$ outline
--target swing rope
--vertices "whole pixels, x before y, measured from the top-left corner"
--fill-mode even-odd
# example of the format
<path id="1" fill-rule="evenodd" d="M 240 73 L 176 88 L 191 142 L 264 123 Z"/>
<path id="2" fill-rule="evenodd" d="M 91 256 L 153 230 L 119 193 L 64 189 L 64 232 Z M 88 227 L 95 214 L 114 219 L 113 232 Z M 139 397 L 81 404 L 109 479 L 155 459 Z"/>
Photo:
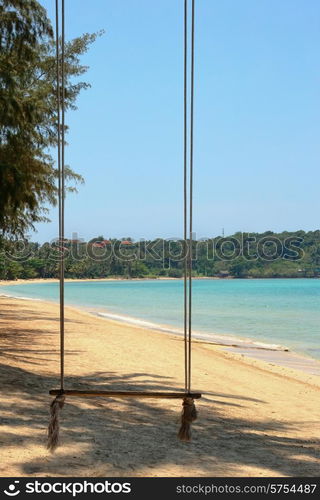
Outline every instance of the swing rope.
<path id="1" fill-rule="evenodd" d="M 188 334 L 188 285 L 187 281 L 188 275 L 188 257 L 187 234 L 187 220 L 188 210 L 187 206 L 188 200 L 187 171 L 188 163 L 188 151 L 187 132 L 188 134 L 187 121 L 188 104 L 187 97 L 187 67 L 188 45 L 188 0 L 184 0 L 184 139 L 183 137 L 184 145 L 184 215 L 183 220 L 184 228 L 184 232 L 183 236 L 184 240 L 184 250 L 185 254 L 184 263 L 184 281 L 183 285 L 184 289 L 184 357 L 185 365 L 184 369 L 185 375 L 185 392 L 188 392 Z"/>
<path id="2" fill-rule="evenodd" d="M 59 414 L 65 403 L 64 384 L 64 342 L 65 338 L 64 323 L 64 220 L 65 180 L 65 77 L 64 66 L 65 52 L 64 48 L 65 44 L 65 11 L 64 0 L 61 0 L 61 58 L 59 46 L 60 41 L 59 12 L 59 0 L 55 0 L 56 28 L 56 79 L 57 121 L 58 125 L 57 136 L 58 185 L 58 201 L 59 239 L 58 245 L 59 253 L 59 285 L 60 319 L 60 389 L 54 400 L 50 403 L 50 420 L 48 430 L 48 435 L 47 448 L 52 452 L 56 449 L 59 443 Z"/>
<path id="3" fill-rule="evenodd" d="M 194 52 L 195 30 L 195 0 L 192 0 L 191 19 L 191 63 L 190 86 L 190 117 L 189 156 L 188 152 L 188 4 L 189 0 L 184 0 L 184 168 L 184 240 L 185 248 L 184 271 L 184 342 L 185 392 L 114 391 L 89 391 L 65 390 L 64 378 L 65 374 L 65 346 L 64 281 L 65 275 L 64 250 L 65 230 L 64 226 L 65 216 L 65 4 L 64 0 L 55 0 L 56 12 L 56 76 L 57 122 L 58 126 L 57 139 L 59 224 L 59 244 L 60 258 L 59 262 L 60 274 L 59 285 L 60 307 L 60 389 L 49 390 L 49 394 L 57 397 L 51 402 L 50 409 L 51 416 L 48 431 L 48 437 L 47 448 L 53 452 L 59 444 L 59 420 L 60 412 L 64 405 L 66 396 L 85 397 L 119 397 L 183 399 L 183 406 L 181 418 L 181 426 L 177 437 L 184 441 L 189 441 L 191 437 L 191 424 L 197 417 L 194 399 L 201 399 L 201 393 L 191 393 L 191 353 L 192 331 L 192 254 L 193 232 L 193 201 L 194 113 Z M 189 194 L 188 191 L 188 163 L 189 165 Z M 61 16 L 61 38 L 59 22 Z M 58 9 L 61 1 L 61 14 Z M 189 209 L 189 225 L 188 222 L 188 207 Z"/>
<path id="4" fill-rule="evenodd" d="M 192 22 L 191 33 L 191 85 L 190 108 L 190 163 L 189 174 L 190 178 L 189 195 L 189 250 L 188 254 L 189 260 L 189 264 L 188 268 L 189 272 L 189 307 L 188 330 L 188 385 L 187 390 L 191 393 L 191 353 L 192 331 L 192 267 L 193 223 L 193 171 L 194 149 L 194 37 L 195 15 L 195 0 L 192 0 L 192 17 L 191 24 Z"/>
<path id="5" fill-rule="evenodd" d="M 65 210 L 65 1 L 61 0 L 61 90 L 62 88 L 61 97 L 61 166 L 60 173 L 61 177 L 59 198 L 60 200 L 60 215 L 59 219 L 60 229 L 60 240 L 59 244 L 61 248 L 60 251 L 60 335 L 61 369 L 61 379 L 60 383 L 62 392 L 64 389 L 64 344 L 65 339 L 64 302 L 64 284 L 65 264 L 64 260 L 65 224 L 65 218 L 64 214 Z M 57 53 L 57 62 L 59 62 L 59 53 Z"/>
<path id="6" fill-rule="evenodd" d="M 188 106 L 188 0 L 184 0 L 184 5 L 184 238 L 186 254 L 184 264 L 184 340 L 185 362 L 185 391 L 186 395 L 183 399 L 183 408 L 181 418 L 181 426 L 177 437 L 184 441 L 189 441 L 191 438 L 191 423 L 197 419 L 197 413 L 194 402 L 194 398 L 190 397 L 191 391 L 191 372 L 192 318 L 192 255 L 193 233 L 193 169 L 194 147 L 193 148 L 194 136 L 194 57 L 195 23 L 195 0 L 192 0 L 191 25 L 191 63 L 190 86 L 190 119 L 189 184 L 189 245 L 187 240 L 188 214 Z"/>

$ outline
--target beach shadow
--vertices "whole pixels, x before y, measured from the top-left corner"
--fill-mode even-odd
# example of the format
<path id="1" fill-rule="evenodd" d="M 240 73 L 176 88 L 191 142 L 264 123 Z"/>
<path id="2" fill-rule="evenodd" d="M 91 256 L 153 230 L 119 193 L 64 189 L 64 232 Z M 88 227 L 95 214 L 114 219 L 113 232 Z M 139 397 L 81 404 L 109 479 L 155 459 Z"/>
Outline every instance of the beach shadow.
<path id="1" fill-rule="evenodd" d="M 14 298 L 6 300 L 2 297 L 1 303 L 0 320 L 3 319 L 7 324 L 11 321 L 30 321 L 30 309 L 22 307 L 15 308 L 13 313 L 12 307 L 14 304 Z M 32 321 L 39 321 L 54 322 L 59 323 L 59 315 L 48 316 L 47 312 L 40 312 L 33 311 L 32 316 Z M 84 323 L 80 320 L 71 319 L 65 318 L 65 322 L 69 323 L 79 324 Z M 52 305 L 56 305 L 58 309 L 58 304 L 53 302 Z"/>
<path id="2" fill-rule="evenodd" d="M 16 464 L 23 475 L 48 476 L 52 475 L 71 476 L 114 476 L 143 475 L 156 475 L 159 468 L 165 476 L 166 468 L 170 476 L 170 467 L 173 463 L 181 475 L 189 475 L 228 476 L 237 475 L 241 465 L 268 468 L 271 475 L 314 476 L 318 474 L 320 440 L 313 441 L 289 438 L 283 434 L 288 431 L 303 426 L 303 422 L 285 423 L 268 417 L 268 409 L 266 404 L 266 418 L 262 421 L 249 422 L 242 418 L 228 416 L 228 406 L 245 405 L 248 397 L 229 394 L 213 393 L 196 402 L 199 412 L 199 418 L 193 426 L 193 442 L 183 443 L 177 440 L 181 402 L 168 400 L 99 398 L 67 398 L 61 416 L 61 446 L 53 456 L 45 451 L 46 433 L 48 422 L 49 404 L 52 399 L 48 394 L 49 389 L 57 387 L 57 379 L 51 376 L 39 375 L 27 370 L 0 364 L 1 393 L 4 401 L 0 406 L 0 420 L 7 430 L 0 434 L 1 447 L 21 447 L 25 449 L 41 445 L 43 453 L 39 458 L 30 460 L 17 457 Z M 97 372 L 88 377 L 66 377 L 66 387 L 78 389 L 172 391 L 179 391 L 170 378 L 141 372 L 129 373 L 120 376 L 115 373 Z"/>
<path id="3" fill-rule="evenodd" d="M 59 355 L 59 349 L 42 349 L 43 341 L 43 336 L 56 336 L 59 330 L 59 318 L 49 316 L 45 313 L 39 313 L 33 312 L 32 317 L 32 324 L 36 321 L 42 321 L 47 324 L 53 322 L 57 324 L 56 329 L 44 329 L 39 326 L 39 328 L 32 327 L 23 329 L 18 326 L 14 326 L 17 322 L 21 321 L 25 322 L 30 320 L 30 310 L 21 308 L 15 310 L 15 314 L 11 313 L 12 303 L 9 301 L 2 301 L 0 315 L 0 338 L 1 342 L 0 353 L 0 360 L 7 361 L 11 360 L 16 361 L 23 361 L 29 364 L 39 365 Z M 66 349 L 65 356 L 72 356 L 81 351 Z M 65 319 L 66 323 L 82 324 L 82 320 L 73 320 Z"/>

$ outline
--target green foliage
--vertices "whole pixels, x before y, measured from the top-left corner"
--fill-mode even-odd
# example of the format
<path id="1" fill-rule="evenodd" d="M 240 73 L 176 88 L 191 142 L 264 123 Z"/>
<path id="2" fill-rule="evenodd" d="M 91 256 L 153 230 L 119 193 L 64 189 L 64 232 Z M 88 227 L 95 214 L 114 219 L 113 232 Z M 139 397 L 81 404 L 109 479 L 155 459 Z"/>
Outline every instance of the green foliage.
<path id="1" fill-rule="evenodd" d="M 251 263 L 242 257 L 238 257 L 230 266 L 229 268 L 231 275 L 237 278 L 242 278 L 247 277 L 249 271 L 251 266 Z"/>
<path id="2" fill-rule="evenodd" d="M 7 264 L 5 278 L 9 280 L 15 280 L 19 278 L 23 278 L 24 276 L 24 267 L 19 263 L 14 261 L 10 262 L 10 260 Z"/>
<path id="3" fill-rule="evenodd" d="M 200 277 L 243 278 L 279 278 L 320 277 L 320 231 L 307 232 L 299 231 L 294 233 L 285 232 L 277 234 L 271 232 L 260 234 L 243 235 L 238 233 L 223 241 L 219 238 L 193 242 L 193 275 Z M 65 241 L 65 278 L 101 278 L 112 277 L 133 278 L 170 277 L 179 278 L 183 276 L 184 264 L 181 242 L 161 240 L 145 241 L 145 247 L 127 238 L 131 245 L 124 245 L 121 240 L 112 240 L 103 247 L 93 245 L 105 238 L 98 235 L 87 243 L 78 241 Z M 0 279 L 59 278 L 59 254 L 56 246 L 48 243 L 41 245 L 36 243 L 26 242 L 22 250 L 9 240 L 3 240 L 3 247 L 0 256 Z"/>
<path id="4" fill-rule="evenodd" d="M 52 156 L 47 152 L 57 144 L 57 131 L 55 44 L 51 24 L 43 7 L 35 0 L 0 0 L 0 231 L 4 234 L 22 235 L 37 222 L 47 220 L 45 204 L 55 204 L 57 199 L 57 189 L 56 184 L 57 174 Z M 80 64 L 80 56 L 85 53 L 99 34 L 86 34 L 68 42 L 65 47 L 65 105 L 66 109 L 76 109 L 75 103 L 80 91 L 89 87 L 88 83 L 74 80 L 86 72 L 87 67 Z M 82 178 L 66 166 L 66 181 L 72 181 L 73 187 L 69 186 L 73 191 L 74 183 L 82 182 Z"/>

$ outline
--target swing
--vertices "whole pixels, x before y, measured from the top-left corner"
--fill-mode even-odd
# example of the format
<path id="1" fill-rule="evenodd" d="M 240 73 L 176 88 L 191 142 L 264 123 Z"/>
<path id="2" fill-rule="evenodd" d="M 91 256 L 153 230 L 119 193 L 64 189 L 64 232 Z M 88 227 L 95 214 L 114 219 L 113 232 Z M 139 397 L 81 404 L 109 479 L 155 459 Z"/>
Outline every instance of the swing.
<path id="1" fill-rule="evenodd" d="M 184 0 L 184 239 L 186 254 L 184 261 L 184 364 L 185 378 L 184 391 L 177 392 L 123 391 L 81 390 L 65 389 L 64 372 L 64 342 L 65 338 L 64 323 L 64 256 L 61 250 L 59 264 L 60 274 L 60 388 L 48 391 L 50 395 L 56 396 L 50 406 L 50 421 L 48 429 L 48 437 L 47 448 L 53 452 L 59 444 L 59 423 L 60 411 L 64 405 L 66 397 L 148 398 L 159 399 L 183 399 L 182 405 L 181 426 L 177 436 L 183 441 L 191 441 L 191 423 L 196 420 L 197 416 L 194 400 L 201 398 L 201 393 L 191 391 L 191 352 L 192 330 L 192 249 L 193 227 L 193 149 L 194 109 L 194 68 L 195 0 L 192 0 L 191 27 L 191 59 L 190 90 L 190 129 L 189 170 L 189 184 L 188 179 L 188 76 L 187 68 L 188 58 L 188 0 Z M 57 144 L 58 168 L 58 197 L 59 219 L 59 241 L 61 246 L 64 239 L 64 225 L 65 173 L 65 77 L 64 69 L 65 55 L 65 1 L 61 0 L 61 15 L 59 12 L 60 0 L 55 0 L 56 14 L 56 64 L 58 135 Z M 59 41 L 60 35 L 59 22 L 61 16 L 61 54 L 59 47 Z M 189 191 L 189 225 L 187 219 L 188 211 L 188 189 Z"/>

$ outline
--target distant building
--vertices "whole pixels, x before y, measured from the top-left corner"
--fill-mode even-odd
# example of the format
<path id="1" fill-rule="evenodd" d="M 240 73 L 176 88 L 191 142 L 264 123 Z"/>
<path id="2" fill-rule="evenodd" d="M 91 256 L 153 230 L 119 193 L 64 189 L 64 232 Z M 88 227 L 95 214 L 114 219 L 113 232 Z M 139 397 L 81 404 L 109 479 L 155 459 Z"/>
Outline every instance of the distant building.
<path id="1" fill-rule="evenodd" d="M 112 243 L 111 242 L 110 240 L 104 240 L 100 241 L 97 241 L 92 244 L 93 247 L 100 248 L 104 248 L 108 245 Z"/>
<path id="2" fill-rule="evenodd" d="M 219 271 L 218 275 L 219 277 L 224 278 L 229 277 L 230 274 L 229 271 L 225 270 L 220 270 L 222 271 Z"/>
<path id="3" fill-rule="evenodd" d="M 76 239 L 70 239 L 64 238 L 64 240 L 63 240 L 65 244 L 73 245 L 78 244 L 85 244 L 85 241 L 84 240 Z"/>

